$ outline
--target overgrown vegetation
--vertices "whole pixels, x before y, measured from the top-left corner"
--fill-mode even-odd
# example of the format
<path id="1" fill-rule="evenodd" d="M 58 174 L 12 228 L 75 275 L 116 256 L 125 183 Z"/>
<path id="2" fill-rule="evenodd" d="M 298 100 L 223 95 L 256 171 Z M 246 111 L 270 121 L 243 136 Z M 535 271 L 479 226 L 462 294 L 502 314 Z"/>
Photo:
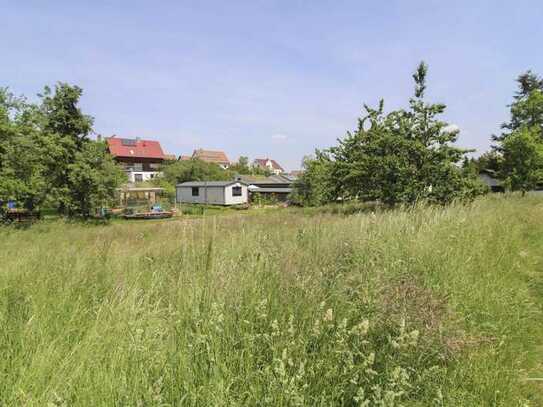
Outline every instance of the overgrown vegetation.
<path id="1" fill-rule="evenodd" d="M 427 66 L 422 62 L 414 74 L 415 92 L 409 103 L 409 108 L 398 110 L 385 114 L 383 99 L 376 109 L 365 106 L 366 116 L 360 119 L 356 131 L 339 140 L 337 145 L 323 151 L 317 151 L 314 159 L 307 159 L 304 164 L 305 170 L 303 175 L 295 185 L 293 200 L 306 205 L 320 205 L 340 199 L 344 200 L 379 201 L 389 205 L 414 203 L 420 201 L 439 203 L 448 203 L 456 199 L 472 198 L 483 193 L 484 189 L 474 173 L 461 170 L 460 164 L 468 151 L 454 146 L 460 131 L 437 118 L 445 111 L 446 106 L 442 104 L 429 104 L 423 99 L 426 87 Z"/>
<path id="2" fill-rule="evenodd" d="M 481 198 L 466 206 L 424 207 L 340 217 L 328 214 L 305 217 L 301 209 L 267 212 L 265 216 L 233 216 L 158 223 L 117 223 L 102 227 L 44 222 L 29 230 L 1 229 L 0 274 L 0 405 L 183 405 L 276 406 L 280 405 L 419 406 L 535 406 L 543 404 L 540 389 L 526 378 L 539 377 L 543 320 L 541 313 L 542 283 L 543 205 L 539 197 Z"/>
<path id="3" fill-rule="evenodd" d="M 98 208 L 107 206 L 113 202 L 115 190 L 126 178 L 122 170 L 115 164 L 104 143 L 90 140 L 89 136 L 92 131 L 92 118 L 82 113 L 78 105 L 83 90 L 77 87 L 59 83 L 53 92 L 49 87 L 45 88 L 38 104 L 33 104 L 22 98 L 15 97 L 5 89 L 0 89 L 0 210 L 5 202 L 12 200 L 22 207 L 31 211 L 46 207 L 54 208 L 63 215 L 88 217 Z"/>

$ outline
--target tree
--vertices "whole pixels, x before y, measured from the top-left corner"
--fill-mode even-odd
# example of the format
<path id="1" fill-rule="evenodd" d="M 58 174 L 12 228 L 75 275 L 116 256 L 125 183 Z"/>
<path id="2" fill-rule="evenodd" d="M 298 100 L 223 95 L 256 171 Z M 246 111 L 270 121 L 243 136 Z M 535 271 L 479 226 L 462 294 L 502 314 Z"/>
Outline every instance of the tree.
<path id="1" fill-rule="evenodd" d="M 28 209 L 33 210 L 46 200 L 48 191 L 47 172 L 43 163 L 39 140 L 40 133 L 34 124 L 34 109 L 21 98 L 16 98 L 5 89 L 0 89 L 0 201 L 15 200 Z"/>
<path id="2" fill-rule="evenodd" d="M 126 173 L 117 165 L 107 150 L 107 145 L 103 142 L 87 142 L 82 147 L 81 151 L 76 152 L 73 163 L 69 164 L 68 169 L 70 188 L 70 196 L 68 210 L 68 214 L 89 217 L 98 209 L 103 207 L 107 207 L 113 204 L 116 190 L 120 184 L 127 181 Z"/>
<path id="3" fill-rule="evenodd" d="M 535 188 L 539 182 L 543 181 L 543 143 L 540 137 L 540 129 L 536 127 L 524 127 L 511 133 L 502 143 L 503 158 L 502 169 L 502 175 L 506 182 L 506 184 L 512 191 L 520 191 L 524 194 L 529 191 Z"/>
<path id="4" fill-rule="evenodd" d="M 163 178 L 168 182 L 174 185 L 180 183 L 190 181 L 214 181 L 229 180 L 233 179 L 234 175 L 231 171 L 222 169 L 219 165 L 203 161 L 199 159 L 192 159 L 188 160 L 179 160 L 163 166 Z"/>
<path id="5" fill-rule="evenodd" d="M 442 104 L 428 104 L 423 100 L 426 87 L 427 66 L 422 62 L 414 73 L 415 92 L 407 110 L 402 109 L 385 114 L 383 100 L 376 109 L 365 106 L 366 116 L 358 120 L 358 128 L 354 133 L 348 132 L 346 137 L 338 141 L 338 145 L 330 148 L 310 164 L 317 169 L 308 168 L 296 187 L 296 194 L 305 197 L 305 201 L 318 204 L 325 200 L 375 200 L 391 205 L 402 203 L 411 204 L 420 200 L 445 204 L 457 198 L 471 197 L 482 192 L 482 187 L 472 172 L 462 170 L 460 165 L 468 151 L 454 146 L 460 130 L 436 118 L 447 108 Z M 329 171 L 328 176 L 322 173 Z"/>
<path id="6" fill-rule="evenodd" d="M 314 157 L 305 157 L 302 165 L 303 171 L 299 178 L 296 179 L 293 184 L 293 190 L 289 197 L 291 201 L 299 205 L 308 206 L 316 206 L 325 204 L 334 200 L 338 197 L 335 193 L 335 184 L 332 175 L 332 171 L 333 163 L 328 152 L 316 150 Z"/>
<path id="7" fill-rule="evenodd" d="M 249 161 L 248 157 L 244 156 L 240 156 L 239 159 L 237 163 L 235 163 L 229 167 L 229 170 L 234 173 L 236 173 L 242 175 L 248 175 L 252 174 L 252 170 L 249 165 Z"/>
<path id="8" fill-rule="evenodd" d="M 501 135 L 492 137 L 494 141 L 501 142 L 515 131 L 524 127 L 528 127 L 538 132 L 540 138 L 543 139 L 543 80 L 536 74 L 528 70 L 526 73 L 520 75 L 517 79 L 518 89 L 514 96 L 514 100 L 510 106 L 510 111 L 511 117 L 509 122 L 502 124 L 504 131 Z M 500 150 L 499 144 L 495 149 Z"/>
<path id="9" fill-rule="evenodd" d="M 493 140 L 498 144 L 493 147 L 497 155 L 502 159 L 498 161 L 500 175 L 504 180 L 507 187 L 512 190 L 526 192 L 536 187 L 538 183 L 543 182 L 543 161 L 542 157 L 543 151 L 543 79 L 531 71 L 528 71 L 517 78 L 518 89 L 513 98 L 513 102 L 510 106 L 510 121 L 502 125 L 504 132 L 499 136 L 493 136 Z"/>
<path id="10" fill-rule="evenodd" d="M 30 211 L 45 205 L 50 205 L 58 208 L 59 212 L 71 216 L 89 216 L 97 206 L 110 201 L 123 178 L 118 175 L 123 173 L 114 163 L 102 143 L 93 142 L 88 137 L 92 130 L 92 118 L 82 113 L 78 105 L 82 90 L 77 87 L 61 83 L 56 86 L 54 92 L 46 86 L 39 104 L 29 104 L 23 99 L 14 97 L 5 90 L 0 90 L 0 201 L 13 199 Z"/>
<path id="11" fill-rule="evenodd" d="M 477 158 L 472 160 L 475 166 L 478 171 L 489 170 L 498 173 L 501 168 L 502 156 L 495 150 L 491 150 L 484 153 Z"/>
<path id="12" fill-rule="evenodd" d="M 84 114 L 78 106 L 82 92 L 81 88 L 64 83 L 60 83 L 55 86 L 54 93 L 49 87 L 45 87 L 43 93 L 39 95 L 42 100 L 37 113 L 37 121 L 42 133 L 41 142 L 43 149 L 47 151 L 44 155 L 51 183 L 50 197 L 60 213 L 68 214 L 70 208 L 74 208 L 74 203 L 70 201 L 73 196 L 70 191 L 76 186 L 70 185 L 70 168 L 75 162 L 77 153 L 82 151 L 89 140 L 88 136 L 92 131 L 93 118 Z"/>

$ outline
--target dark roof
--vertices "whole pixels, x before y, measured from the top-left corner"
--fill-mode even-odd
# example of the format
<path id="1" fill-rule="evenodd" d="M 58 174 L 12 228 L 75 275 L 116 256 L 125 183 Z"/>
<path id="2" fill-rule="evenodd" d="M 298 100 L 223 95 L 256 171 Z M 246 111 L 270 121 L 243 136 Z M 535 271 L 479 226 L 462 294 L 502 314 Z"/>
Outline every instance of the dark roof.
<path id="1" fill-rule="evenodd" d="M 247 186 L 246 182 L 233 180 L 231 181 L 193 181 L 177 184 L 178 187 L 206 187 L 204 186 L 213 187 L 223 187 L 238 183 L 242 184 Z"/>
<path id="2" fill-rule="evenodd" d="M 249 190 L 254 193 L 288 193 L 292 192 L 292 188 L 283 188 L 263 187 L 258 187 L 253 185 L 249 187 Z"/>
<path id="3" fill-rule="evenodd" d="M 241 175 L 237 178 L 249 184 L 256 185 L 278 185 L 276 186 L 283 185 L 290 185 L 292 182 L 292 180 L 282 175 L 273 175 L 268 177 L 262 176 L 253 176 Z"/>
<path id="4" fill-rule="evenodd" d="M 208 162 L 222 164 L 230 164 L 230 162 L 226 155 L 223 151 L 214 151 L 208 150 L 198 149 L 193 152 L 192 158 L 196 158 Z"/>
<path id="5" fill-rule="evenodd" d="M 118 138 L 113 136 L 106 139 L 109 151 L 114 157 L 124 157 L 147 158 L 165 159 L 164 153 L 159 142 L 155 141 L 138 139 L 134 139 Z"/>

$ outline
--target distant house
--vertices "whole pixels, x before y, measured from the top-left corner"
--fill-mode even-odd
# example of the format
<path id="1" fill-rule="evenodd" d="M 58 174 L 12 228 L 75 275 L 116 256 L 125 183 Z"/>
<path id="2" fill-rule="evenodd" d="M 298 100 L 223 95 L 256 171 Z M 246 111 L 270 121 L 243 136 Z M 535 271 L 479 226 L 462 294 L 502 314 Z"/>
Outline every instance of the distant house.
<path id="1" fill-rule="evenodd" d="M 265 198 L 275 200 L 279 202 L 283 202 L 287 201 L 289 195 L 292 191 L 292 184 L 293 180 L 289 177 L 281 175 L 273 175 L 268 177 L 258 176 L 247 176 L 241 175 L 237 179 L 246 183 L 247 183 L 250 196 L 250 200 L 254 200 L 259 195 Z"/>
<path id="2" fill-rule="evenodd" d="M 174 154 L 164 154 L 164 160 L 173 161 L 177 160 L 177 156 Z"/>
<path id="3" fill-rule="evenodd" d="M 177 202 L 183 203 L 200 204 L 229 205 L 236 205 L 248 203 L 248 186 L 245 182 L 239 181 L 193 181 L 179 184 L 176 187 L 176 194 Z"/>
<path id="4" fill-rule="evenodd" d="M 191 160 L 192 157 L 190 156 L 184 155 L 180 155 L 178 159 L 180 161 L 187 161 Z"/>
<path id="5" fill-rule="evenodd" d="M 125 170 L 131 183 L 145 181 L 161 175 L 160 168 L 166 157 L 158 141 L 123 138 L 113 136 L 106 139 L 109 152 L 114 158 Z"/>
<path id="6" fill-rule="evenodd" d="M 207 162 L 216 164 L 220 166 L 224 169 L 226 169 L 230 166 L 230 162 L 226 154 L 222 151 L 215 151 L 200 149 L 198 149 L 193 152 L 192 158 L 201 160 Z"/>
<path id="7" fill-rule="evenodd" d="M 258 158 L 253 161 L 253 166 L 260 168 L 264 170 L 267 170 L 276 175 L 278 175 L 282 173 L 284 173 L 284 169 L 275 160 L 267 158 Z"/>
<path id="8" fill-rule="evenodd" d="M 491 170 L 479 170 L 479 177 L 482 182 L 487 185 L 492 192 L 504 192 L 504 187 L 502 184 L 501 180 L 499 180 L 495 171 Z"/>

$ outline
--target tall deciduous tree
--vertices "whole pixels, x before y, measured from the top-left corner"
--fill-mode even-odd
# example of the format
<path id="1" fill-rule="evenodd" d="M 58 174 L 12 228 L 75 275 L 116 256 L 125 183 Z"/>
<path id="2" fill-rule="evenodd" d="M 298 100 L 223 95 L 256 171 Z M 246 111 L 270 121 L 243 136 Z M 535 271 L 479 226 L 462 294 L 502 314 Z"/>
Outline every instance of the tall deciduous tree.
<path id="1" fill-rule="evenodd" d="M 122 173 L 113 162 L 103 144 L 92 141 L 88 137 L 92 130 L 92 118 L 82 113 L 78 105 L 82 92 L 80 88 L 58 83 L 54 92 L 47 87 L 41 96 L 41 104 L 28 104 L 22 99 L 15 98 L 5 90 L 0 90 L 0 201 L 14 199 L 21 205 L 31 210 L 46 205 L 58 208 L 61 213 L 73 216 L 88 216 L 97 205 L 102 205 L 113 197 L 115 188 L 122 182 Z"/>
<path id="2" fill-rule="evenodd" d="M 460 163 L 468 151 L 454 146 L 459 130 L 436 118 L 447 108 L 442 104 L 427 104 L 424 99 L 426 87 L 427 66 L 421 62 L 414 74 L 415 92 L 407 110 L 400 109 L 385 115 L 383 100 L 376 109 L 365 106 L 366 116 L 360 119 L 355 133 L 350 133 L 335 146 L 328 150 L 329 156 L 324 158 L 330 162 L 331 179 L 334 185 L 329 189 L 329 193 L 343 199 L 377 200 L 392 205 L 399 203 L 411 203 L 421 200 L 443 203 L 480 192 L 478 181 L 467 172 L 461 170 Z M 310 168 L 303 176 L 309 180 L 312 176 Z"/>
<path id="3" fill-rule="evenodd" d="M 502 175 L 507 186 L 514 191 L 521 191 L 523 194 L 535 188 L 539 183 L 543 181 L 543 143 L 541 140 L 538 127 L 523 127 L 514 131 L 503 141 L 502 146 L 503 159 L 502 166 Z"/>
<path id="4" fill-rule="evenodd" d="M 75 153 L 74 162 L 68 165 L 68 169 L 70 188 L 69 205 L 68 209 L 70 214 L 74 214 L 87 217 L 100 207 L 107 207 L 113 204 L 116 190 L 121 183 L 126 181 L 126 175 L 122 169 L 116 164 L 111 156 L 107 152 L 107 145 L 103 142 L 88 142 L 82 145 L 81 150 Z"/>
<path id="5" fill-rule="evenodd" d="M 498 142 L 493 148 L 501 155 L 500 168 L 500 173 L 508 189 L 521 191 L 524 193 L 534 188 L 543 181 L 543 79 L 531 71 L 528 71 L 517 78 L 518 89 L 510 106 L 510 121 L 501 125 L 504 130 L 500 136 L 494 136 L 493 139 Z"/>

